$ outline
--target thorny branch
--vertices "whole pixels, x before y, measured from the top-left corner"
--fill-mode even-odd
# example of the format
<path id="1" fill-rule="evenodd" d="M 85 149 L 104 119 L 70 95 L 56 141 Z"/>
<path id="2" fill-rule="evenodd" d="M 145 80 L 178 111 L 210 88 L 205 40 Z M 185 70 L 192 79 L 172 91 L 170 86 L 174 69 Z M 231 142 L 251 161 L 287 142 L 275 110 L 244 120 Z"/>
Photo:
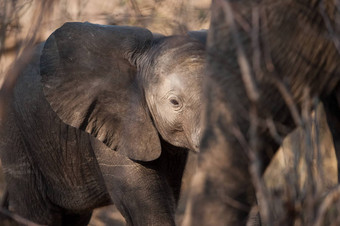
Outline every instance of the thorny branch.
<path id="1" fill-rule="evenodd" d="M 340 201 L 340 187 L 338 184 L 338 186 L 331 190 L 327 195 L 321 204 L 318 210 L 316 218 L 315 226 L 323 226 L 327 212 L 332 205 L 333 204 Z"/>

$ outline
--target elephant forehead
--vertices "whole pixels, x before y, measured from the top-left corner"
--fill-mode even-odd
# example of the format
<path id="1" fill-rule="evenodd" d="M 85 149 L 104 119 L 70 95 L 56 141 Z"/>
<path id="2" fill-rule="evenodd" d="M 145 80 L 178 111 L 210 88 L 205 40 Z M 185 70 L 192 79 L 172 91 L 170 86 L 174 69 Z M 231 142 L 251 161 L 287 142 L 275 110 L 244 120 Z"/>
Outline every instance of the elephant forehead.
<path id="1" fill-rule="evenodd" d="M 170 92 L 177 94 L 184 94 L 190 92 L 190 93 L 199 92 L 202 90 L 201 87 L 201 76 L 197 76 L 197 74 L 192 74 L 187 71 L 186 72 L 182 71 L 184 72 L 175 72 L 171 73 L 166 76 L 163 77 L 159 87 L 159 91 L 158 92 L 162 95 L 164 95 Z"/>
<path id="2" fill-rule="evenodd" d="M 185 75 L 190 75 L 195 72 L 197 75 L 197 72 L 201 72 L 201 68 L 202 69 L 204 64 L 204 60 L 201 56 L 195 55 L 183 57 L 173 56 L 167 55 L 167 57 L 163 57 L 158 63 L 158 72 L 162 75 L 170 75 L 173 73 L 177 73 Z M 157 69 L 156 72 L 157 74 Z"/>
<path id="3" fill-rule="evenodd" d="M 197 45 L 197 43 L 196 42 L 188 41 L 188 40 L 178 45 L 174 46 L 170 48 L 166 48 L 167 44 L 160 48 L 162 49 L 159 55 L 158 54 L 156 60 L 158 67 L 159 70 L 171 70 L 175 67 L 178 67 L 183 65 L 184 63 L 184 67 L 185 67 L 192 63 L 198 62 L 203 63 L 205 56 L 204 51 L 201 50 L 201 45 Z"/>
<path id="4" fill-rule="evenodd" d="M 181 89 L 180 90 L 184 88 L 186 84 L 185 85 L 185 80 L 180 78 L 180 76 L 176 73 L 172 73 L 165 77 L 165 78 L 162 83 L 162 89 L 160 90 L 164 91 L 175 90 Z"/>

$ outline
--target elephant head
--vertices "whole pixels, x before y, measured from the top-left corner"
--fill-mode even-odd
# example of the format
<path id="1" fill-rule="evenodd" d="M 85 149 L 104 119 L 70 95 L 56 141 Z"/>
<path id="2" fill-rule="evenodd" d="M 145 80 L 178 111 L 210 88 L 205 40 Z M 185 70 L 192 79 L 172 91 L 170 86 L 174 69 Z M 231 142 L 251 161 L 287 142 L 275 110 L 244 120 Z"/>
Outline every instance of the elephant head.
<path id="1" fill-rule="evenodd" d="M 41 70 L 43 89 L 46 98 L 52 108 L 65 123 L 91 134 L 112 149 L 134 160 L 147 161 L 153 160 L 159 157 L 161 152 L 160 138 L 176 146 L 197 151 L 200 135 L 199 121 L 200 117 L 201 81 L 203 75 L 204 57 L 204 45 L 200 42 L 187 36 L 160 37 L 155 38 L 149 30 L 135 27 L 109 26 L 96 25 L 88 23 L 66 23 L 49 37 L 45 44 L 41 57 Z"/>

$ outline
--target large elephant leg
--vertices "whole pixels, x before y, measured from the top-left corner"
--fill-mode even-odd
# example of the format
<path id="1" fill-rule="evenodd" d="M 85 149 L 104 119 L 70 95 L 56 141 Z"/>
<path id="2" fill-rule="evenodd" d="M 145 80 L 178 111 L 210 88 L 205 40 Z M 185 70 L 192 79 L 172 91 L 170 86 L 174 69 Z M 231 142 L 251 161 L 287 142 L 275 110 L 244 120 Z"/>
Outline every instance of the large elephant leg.
<path id="1" fill-rule="evenodd" d="M 124 156 L 118 154 L 107 147 L 99 141 L 92 140 L 92 144 L 94 148 L 102 175 L 113 202 L 124 217 L 128 225 L 138 225 L 142 226 L 153 225 L 175 225 L 174 219 L 176 203 L 176 196 L 168 179 L 163 173 L 158 170 L 159 164 L 159 159 L 151 162 L 135 162 Z"/>
<path id="2" fill-rule="evenodd" d="M 275 135 L 282 137 L 292 130 L 290 113 L 285 104 L 280 93 L 272 89 L 270 84 L 261 84 L 264 88 L 259 102 L 257 120 L 263 122 L 268 118 L 272 118 L 276 134 L 264 123 L 260 123 L 253 138 L 251 134 L 251 122 L 253 115 L 249 114 L 250 102 L 246 97 L 244 83 L 240 76 L 233 75 L 229 68 L 223 72 L 217 71 L 214 75 L 206 79 L 206 97 L 205 128 L 201 145 L 198 172 L 194 177 L 191 187 L 191 194 L 189 208 L 186 214 L 188 216 L 185 220 L 184 225 L 245 225 L 252 205 L 256 204 L 254 181 L 250 170 L 256 169 L 257 177 L 262 175 L 279 147 L 279 143 L 275 142 L 269 130 Z M 224 68 L 219 65 L 220 61 L 211 55 L 211 62 L 217 66 L 212 68 Z M 252 155 L 255 148 L 257 155 L 257 160 L 253 166 Z M 269 107 L 272 102 L 276 103 L 274 107 Z"/>
<path id="3" fill-rule="evenodd" d="M 340 129 L 340 85 L 338 85 L 336 89 L 329 95 L 326 97 L 322 98 L 323 103 L 329 128 L 333 138 L 334 146 L 336 154 L 338 170 L 338 182 L 340 182 Z"/>
<path id="4" fill-rule="evenodd" d="M 193 179 L 189 201 L 190 200 L 183 225 L 246 225 L 249 212 L 252 206 L 256 203 L 255 192 L 251 179 L 249 168 L 250 161 L 249 156 L 240 142 L 240 139 L 230 132 L 233 125 L 228 123 L 224 124 L 225 120 L 223 113 L 219 116 L 216 110 L 214 115 L 210 115 L 208 120 L 215 119 L 217 121 L 210 121 L 206 130 L 202 143 L 202 150 L 210 150 L 202 153 L 199 157 L 199 169 Z M 259 162 L 255 163 L 260 165 L 260 173 L 263 174 L 271 159 L 277 150 L 279 144 L 274 141 L 268 133 L 264 133 L 258 137 L 259 147 Z M 219 110 L 224 111 L 221 107 Z M 256 221 L 259 218 L 255 217 Z"/>
<path id="5" fill-rule="evenodd" d="M 231 151 L 234 146 L 233 141 L 229 140 L 225 140 L 223 136 L 212 134 L 218 142 L 212 142 L 207 147 L 210 151 L 199 156 L 199 169 L 192 181 L 190 202 L 187 208 L 187 215 L 183 225 L 232 225 L 239 225 L 241 218 L 245 226 L 247 216 L 252 204 L 255 203 L 254 189 L 250 181 L 250 176 L 248 168 L 248 160 L 245 152 L 240 151 L 232 153 Z"/>

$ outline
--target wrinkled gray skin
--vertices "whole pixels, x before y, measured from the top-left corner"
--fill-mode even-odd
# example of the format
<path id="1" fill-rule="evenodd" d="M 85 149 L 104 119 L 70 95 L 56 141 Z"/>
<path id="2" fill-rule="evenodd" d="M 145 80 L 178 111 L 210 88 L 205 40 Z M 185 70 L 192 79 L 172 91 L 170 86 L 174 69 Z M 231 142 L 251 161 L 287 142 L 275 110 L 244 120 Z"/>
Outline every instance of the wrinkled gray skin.
<path id="1" fill-rule="evenodd" d="M 201 102 L 201 81 L 203 76 L 204 56 L 204 44 L 188 36 L 160 37 L 155 39 L 148 30 L 134 27 L 103 26 L 86 23 L 67 23 L 52 34 L 35 54 L 31 62 L 20 76 L 15 88 L 13 97 L 8 107 L 8 117 L 1 122 L 0 148 L 2 161 L 9 193 L 9 208 L 23 217 L 40 224 L 51 225 L 87 225 L 94 208 L 114 203 L 125 218 L 128 225 L 174 225 L 174 212 L 180 193 L 181 181 L 189 149 L 197 152 L 200 136 L 199 109 Z"/>
<path id="2" fill-rule="evenodd" d="M 207 42 L 208 62 L 207 75 L 204 80 L 206 99 L 204 126 L 198 172 L 193 180 L 191 197 L 186 217 L 185 225 L 229 225 L 245 225 L 250 208 L 255 202 L 254 189 L 249 171 L 249 159 L 245 144 L 250 144 L 250 114 L 252 105 L 245 87 L 238 60 L 240 51 L 237 47 L 237 41 L 242 47 L 250 65 L 250 69 L 259 93 L 259 98 L 255 105 L 257 110 L 259 126 L 257 130 L 256 147 L 259 152 L 260 170 L 263 173 L 280 144 L 274 140 L 266 123 L 267 119 L 272 119 L 279 136 L 283 137 L 296 127 L 286 101 L 282 97 L 282 89 L 286 88 L 298 110 L 302 110 L 304 94 L 321 99 L 325 107 L 328 123 L 332 133 L 338 162 L 340 158 L 340 55 L 335 45 L 339 38 L 339 29 L 334 26 L 336 18 L 339 18 L 339 10 L 335 5 L 337 1 L 327 0 L 282 0 L 278 1 L 266 0 L 253 1 L 247 0 L 232 1 L 226 0 L 214 0 L 212 6 L 212 18 Z M 235 20 L 235 30 L 228 19 L 233 13 Z M 260 27 L 256 34 L 256 23 Z M 259 19 L 258 24 L 255 20 L 257 14 Z M 290 215 L 286 218 L 293 220 Z"/>

